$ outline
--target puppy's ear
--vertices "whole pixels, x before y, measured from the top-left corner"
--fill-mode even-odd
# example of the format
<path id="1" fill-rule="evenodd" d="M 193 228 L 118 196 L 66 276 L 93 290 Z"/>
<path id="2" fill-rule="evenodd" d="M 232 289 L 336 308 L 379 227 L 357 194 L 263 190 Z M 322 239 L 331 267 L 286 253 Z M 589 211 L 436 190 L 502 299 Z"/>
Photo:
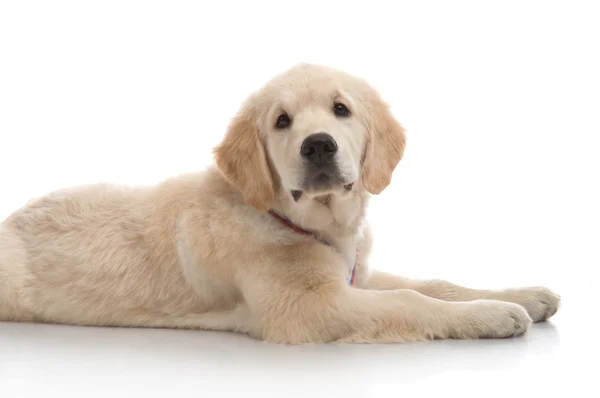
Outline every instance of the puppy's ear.
<path id="1" fill-rule="evenodd" d="M 259 137 L 256 112 L 248 100 L 234 118 L 230 124 L 223 140 L 214 150 L 216 163 L 224 177 L 242 193 L 246 202 L 261 211 L 267 211 L 274 199 L 274 186 L 264 147 Z"/>
<path id="2" fill-rule="evenodd" d="M 403 156 L 406 142 L 405 130 L 394 117 L 389 109 L 389 106 L 375 94 L 369 102 L 370 108 L 370 128 L 366 151 L 363 163 L 362 180 L 365 187 L 371 194 L 379 194 L 390 184 L 394 170 Z"/>

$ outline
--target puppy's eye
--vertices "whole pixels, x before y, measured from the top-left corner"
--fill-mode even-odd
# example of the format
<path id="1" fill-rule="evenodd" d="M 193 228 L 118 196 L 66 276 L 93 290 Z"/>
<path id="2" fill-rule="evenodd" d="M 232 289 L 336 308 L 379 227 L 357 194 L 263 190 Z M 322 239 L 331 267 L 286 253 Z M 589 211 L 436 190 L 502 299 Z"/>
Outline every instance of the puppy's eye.
<path id="1" fill-rule="evenodd" d="M 340 103 L 335 103 L 333 108 L 334 112 L 337 116 L 341 116 L 344 117 L 349 116 L 350 112 L 346 106 L 344 104 Z"/>
<path id="2" fill-rule="evenodd" d="M 279 116 L 276 122 L 276 127 L 282 129 L 287 127 L 291 124 L 291 120 L 290 118 L 287 114 L 283 114 Z"/>

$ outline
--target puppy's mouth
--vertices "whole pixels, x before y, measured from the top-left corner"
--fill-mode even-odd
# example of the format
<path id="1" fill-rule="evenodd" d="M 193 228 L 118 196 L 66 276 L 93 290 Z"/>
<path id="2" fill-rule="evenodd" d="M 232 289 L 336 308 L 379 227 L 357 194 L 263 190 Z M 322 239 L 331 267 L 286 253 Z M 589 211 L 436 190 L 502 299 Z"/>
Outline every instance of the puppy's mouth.
<path id="1" fill-rule="evenodd" d="M 339 191 L 339 189 L 334 189 L 334 186 L 328 184 L 328 189 L 316 190 L 313 189 L 309 190 L 301 190 L 295 189 L 290 191 L 292 197 L 293 197 L 294 201 L 298 202 L 302 198 L 304 194 L 311 196 L 317 197 L 325 195 L 332 195 L 335 191 Z M 349 183 L 341 184 L 336 184 L 335 187 L 343 187 L 342 192 L 351 192 L 354 186 L 354 182 Z"/>
<path id="2" fill-rule="evenodd" d="M 291 195 L 296 202 L 305 197 L 316 199 L 322 197 L 334 195 L 344 195 L 353 190 L 355 180 L 349 180 L 347 176 L 343 175 L 335 161 L 327 161 L 320 164 L 305 164 L 303 174 L 298 187 L 290 190 Z"/>

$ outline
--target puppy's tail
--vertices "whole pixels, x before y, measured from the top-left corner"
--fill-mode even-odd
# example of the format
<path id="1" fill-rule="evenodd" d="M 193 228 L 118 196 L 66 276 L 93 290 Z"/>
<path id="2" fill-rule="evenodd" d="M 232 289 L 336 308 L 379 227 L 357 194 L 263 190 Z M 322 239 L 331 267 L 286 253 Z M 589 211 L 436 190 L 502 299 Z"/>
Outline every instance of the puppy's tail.
<path id="1" fill-rule="evenodd" d="M 0 223 L 0 321 L 33 321 L 33 314 L 25 305 L 24 289 L 29 273 L 26 267 L 26 258 L 27 254 L 23 243 L 20 237 L 5 226 Z"/>

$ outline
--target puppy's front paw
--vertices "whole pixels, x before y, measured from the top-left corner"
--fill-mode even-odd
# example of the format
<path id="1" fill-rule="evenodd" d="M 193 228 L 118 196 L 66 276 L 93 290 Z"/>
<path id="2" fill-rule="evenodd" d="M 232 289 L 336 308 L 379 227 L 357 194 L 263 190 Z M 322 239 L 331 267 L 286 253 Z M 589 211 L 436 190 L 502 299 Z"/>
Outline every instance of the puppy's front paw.
<path id="1" fill-rule="evenodd" d="M 461 303 L 464 307 L 464 313 L 459 319 L 462 324 L 461 326 L 462 338 L 500 338 L 520 336 L 527 332 L 532 322 L 527 312 L 522 306 L 512 303 L 494 300 L 478 300 L 468 303 Z"/>
<path id="2" fill-rule="evenodd" d="M 544 321 L 553 316 L 559 308 L 560 304 L 560 296 L 545 287 L 529 287 L 527 288 L 509 289 L 498 292 L 493 298 L 495 299 L 517 303 L 525 308 L 534 322 L 539 322 Z"/>

